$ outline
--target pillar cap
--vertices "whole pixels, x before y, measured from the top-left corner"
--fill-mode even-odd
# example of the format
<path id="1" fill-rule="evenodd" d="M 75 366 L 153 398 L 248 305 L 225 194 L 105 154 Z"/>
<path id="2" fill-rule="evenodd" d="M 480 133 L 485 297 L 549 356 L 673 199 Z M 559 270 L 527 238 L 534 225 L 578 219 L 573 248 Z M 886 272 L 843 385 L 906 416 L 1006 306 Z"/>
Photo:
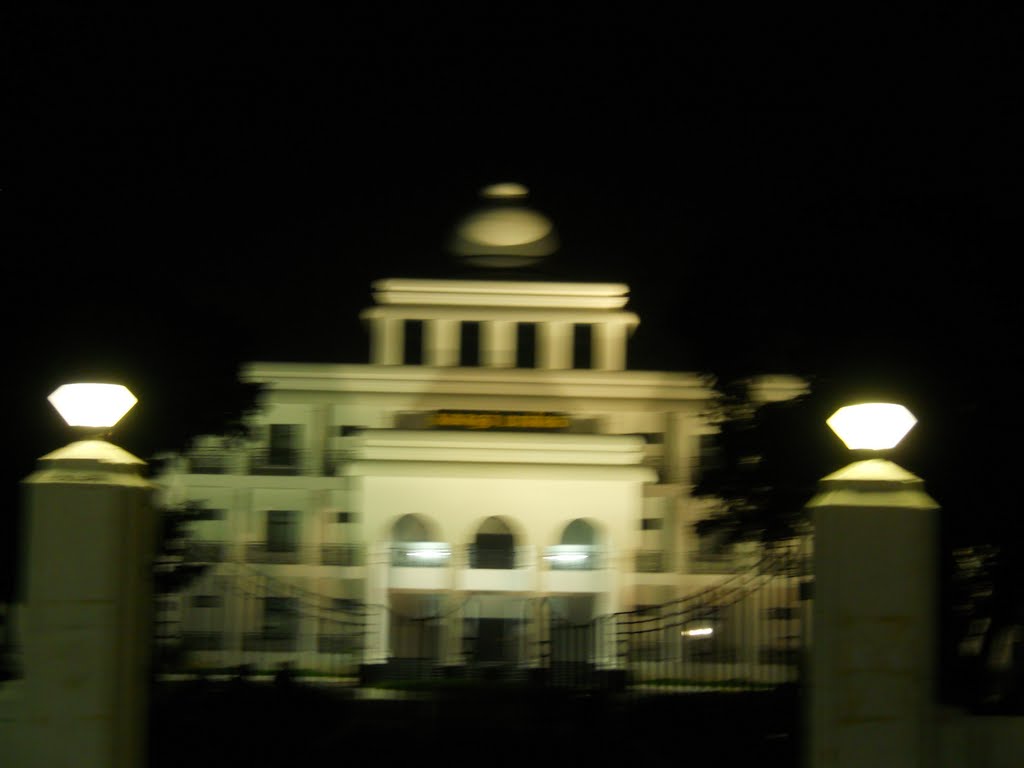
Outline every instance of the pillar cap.
<path id="1" fill-rule="evenodd" d="M 870 507 L 938 509 L 939 505 L 924 491 L 924 483 L 922 479 L 891 461 L 877 458 L 854 462 L 822 478 L 820 482 L 821 488 L 818 494 L 807 503 L 808 508 L 831 507 Z"/>

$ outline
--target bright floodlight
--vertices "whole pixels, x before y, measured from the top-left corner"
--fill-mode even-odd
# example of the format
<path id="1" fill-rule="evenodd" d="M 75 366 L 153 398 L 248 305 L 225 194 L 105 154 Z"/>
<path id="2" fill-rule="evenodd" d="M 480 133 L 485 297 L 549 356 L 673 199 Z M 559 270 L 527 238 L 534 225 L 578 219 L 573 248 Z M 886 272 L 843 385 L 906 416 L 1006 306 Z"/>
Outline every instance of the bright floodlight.
<path id="1" fill-rule="evenodd" d="M 439 560 L 444 559 L 450 556 L 450 551 L 442 549 L 421 549 L 419 550 L 411 550 L 407 552 L 408 557 L 417 559 L 432 560 Z"/>
<path id="2" fill-rule="evenodd" d="M 682 631 L 681 634 L 687 637 L 707 637 L 713 635 L 714 629 L 709 626 L 704 627 L 699 627 Z"/>
<path id="3" fill-rule="evenodd" d="M 545 559 L 555 562 L 561 562 L 570 563 L 581 562 L 587 559 L 588 555 L 585 553 L 572 553 L 566 552 L 547 555 L 546 554 Z"/>
<path id="4" fill-rule="evenodd" d="M 902 405 L 887 403 L 864 403 L 840 408 L 825 422 L 836 433 L 849 449 L 887 450 L 896 446 L 917 422 L 912 413 Z"/>
<path id="5" fill-rule="evenodd" d="M 91 383 L 76 383 L 62 385 L 47 398 L 70 427 L 107 428 L 114 426 L 137 402 L 137 398 L 124 386 L 115 384 Z"/>

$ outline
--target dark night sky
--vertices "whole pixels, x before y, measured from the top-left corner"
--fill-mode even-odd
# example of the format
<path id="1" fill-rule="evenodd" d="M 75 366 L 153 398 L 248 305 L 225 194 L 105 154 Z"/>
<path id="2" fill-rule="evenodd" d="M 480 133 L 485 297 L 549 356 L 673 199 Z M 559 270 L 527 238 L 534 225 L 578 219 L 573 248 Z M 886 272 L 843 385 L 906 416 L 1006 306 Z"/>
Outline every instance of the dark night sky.
<path id="1" fill-rule="evenodd" d="M 689 10 L 653 17 L 574 4 L 557 11 L 508 4 L 469 16 L 429 8 L 412 13 L 390 4 L 282 15 L 87 11 L 71 4 L 39 3 L 9 23 L 3 199 L 8 380 L 16 411 L 6 515 L 17 503 L 16 480 L 31 471 L 34 458 L 68 439 L 44 398 L 57 384 L 81 374 L 124 381 L 142 401 L 122 426 L 117 441 L 145 458 L 200 431 L 216 431 L 238 400 L 233 381 L 239 363 L 251 359 L 365 362 L 367 339 L 355 316 L 369 301 L 369 282 L 378 277 L 457 274 L 442 247 L 448 229 L 486 182 L 518 179 L 559 228 L 564 247 L 545 267 L 551 279 L 627 281 L 642 322 L 631 348 L 631 367 L 682 370 L 776 370 L 809 374 L 826 387 L 899 396 L 923 421 L 901 461 L 935 482 L 940 501 L 963 514 L 1012 504 L 1014 425 L 1021 426 L 1015 381 L 1020 357 L 1019 260 L 1022 168 L 1017 19 L 941 16 L 866 18 L 784 16 L 701 18 Z"/>

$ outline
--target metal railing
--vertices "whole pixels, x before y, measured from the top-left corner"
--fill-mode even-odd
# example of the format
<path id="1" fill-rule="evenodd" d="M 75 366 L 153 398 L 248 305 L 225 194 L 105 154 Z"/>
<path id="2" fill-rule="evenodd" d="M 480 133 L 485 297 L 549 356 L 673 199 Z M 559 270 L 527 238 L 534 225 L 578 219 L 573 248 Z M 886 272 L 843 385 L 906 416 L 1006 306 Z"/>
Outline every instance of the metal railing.
<path id="1" fill-rule="evenodd" d="M 354 654 L 360 652 L 363 647 L 363 637 L 359 634 L 325 633 L 319 633 L 317 637 L 317 652 L 323 654 Z"/>
<path id="2" fill-rule="evenodd" d="M 188 456 L 190 471 L 194 474 L 225 474 L 230 473 L 231 465 L 231 455 L 226 451 L 203 450 L 194 452 Z"/>
<path id="3" fill-rule="evenodd" d="M 245 548 L 245 561 L 250 563 L 273 564 L 295 564 L 308 561 L 308 554 L 305 547 L 295 546 L 272 546 L 265 542 L 247 544 Z"/>
<path id="4" fill-rule="evenodd" d="M 636 573 L 662 573 L 668 571 L 668 560 L 667 553 L 661 550 L 640 550 L 635 553 L 634 569 Z"/>
<path id="5" fill-rule="evenodd" d="M 223 632 L 214 630 L 216 631 L 186 631 L 182 633 L 182 644 L 184 649 L 191 651 L 219 651 L 225 649 L 225 637 Z"/>
<path id="6" fill-rule="evenodd" d="M 363 546 L 351 544 L 323 544 L 320 549 L 320 562 L 324 565 L 349 567 L 364 565 Z"/>
<path id="7" fill-rule="evenodd" d="M 438 568 L 449 567 L 452 563 L 452 549 L 449 545 L 439 542 L 397 542 L 392 545 L 390 553 L 390 564 L 395 567 L 417 567 Z"/>
<path id="8" fill-rule="evenodd" d="M 302 466 L 303 452 L 298 450 L 286 451 L 271 451 L 265 448 L 251 451 L 249 459 L 249 470 L 252 475 L 274 475 L 285 476 L 302 474 Z"/>
<path id="9" fill-rule="evenodd" d="M 256 632 L 249 632 L 243 634 L 243 651 L 281 652 L 295 652 L 298 647 L 298 638 L 296 634 L 283 634 Z"/>
<path id="10" fill-rule="evenodd" d="M 187 562 L 196 563 L 210 563 L 223 562 L 225 558 L 226 546 L 224 542 L 216 541 L 191 541 L 186 544 L 184 552 L 184 557 Z"/>

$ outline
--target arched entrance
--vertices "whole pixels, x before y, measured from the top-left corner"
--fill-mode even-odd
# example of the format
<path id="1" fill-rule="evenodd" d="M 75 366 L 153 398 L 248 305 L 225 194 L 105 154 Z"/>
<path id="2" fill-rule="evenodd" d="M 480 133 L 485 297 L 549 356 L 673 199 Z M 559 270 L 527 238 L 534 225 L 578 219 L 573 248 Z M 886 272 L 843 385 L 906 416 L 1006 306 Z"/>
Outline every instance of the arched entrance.
<path id="1" fill-rule="evenodd" d="M 470 552 L 470 567 L 484 569 L 511 569 L 515 567 L 515 539 L 511 530 L 505 522 L 497 517 L 490 517 L 485 520 L 477 531 Z"/>

